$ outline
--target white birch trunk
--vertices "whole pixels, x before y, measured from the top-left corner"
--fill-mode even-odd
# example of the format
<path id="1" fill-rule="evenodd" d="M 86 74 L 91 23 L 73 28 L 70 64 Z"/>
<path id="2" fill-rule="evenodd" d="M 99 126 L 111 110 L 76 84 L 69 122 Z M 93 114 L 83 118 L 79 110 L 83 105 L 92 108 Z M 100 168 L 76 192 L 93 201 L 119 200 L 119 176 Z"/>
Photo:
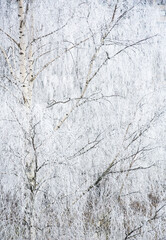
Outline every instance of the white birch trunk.
<path id="1" fill-rule="evenodd" d="M 26 44 L 27 38 L 25 23 L 25 19 L 24 6 L 23 0 L 18 0 L 19 10 L 19 27 L 20 49 L 20 78 L 19 80 L 21 85 L 24 102 L 24 111 L 26 121 L 25 126 L 25 130 L 26 130 L 24 146 L 25 150 L 25 174 L 26 174 L 25 178 L 27 182 L 25 185 L 25 221 L 27 225 L 28 229 L 27 236 L 29 240 L 36 240 L 36 233 L 34 224 L 34 195 L 36 187 L 36 179 L 37 161 L 35 155 L 35 151 L 33 138 L 32 125 L 32 118 L 31 114 L 32 104 L 33 79 L 33 72 L 32 47 L 31 43 L 29 47 L 29 51 L 26 56 L 27 42 Z M 32 21 L 31 34 L 31 38 L 33 38 L 33 23 Z"/>

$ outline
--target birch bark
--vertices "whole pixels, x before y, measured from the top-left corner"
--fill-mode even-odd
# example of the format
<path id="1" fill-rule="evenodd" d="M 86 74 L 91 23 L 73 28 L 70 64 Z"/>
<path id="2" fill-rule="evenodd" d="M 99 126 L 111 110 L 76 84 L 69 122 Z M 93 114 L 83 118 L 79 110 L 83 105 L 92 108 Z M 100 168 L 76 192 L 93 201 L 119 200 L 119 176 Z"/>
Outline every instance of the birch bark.
<path id="1" fill-rule="evenodd" d="M 20 43 L 19 41 L 20 51 L 19 56 L 20 74 L 19 83 L 20 81 L 23 96 L 24 100 L 24 106 L 25 124 L 24 129 L 25 127 L 24 153 L 25 151 L 25 178 L 26 180 L 24 197 L 25 196 L 25 213 L 24 219 L 28 230 L 26 235 L 28 239 L 32 240 L 36 240 L 35 222 L 34 217 L 34 206 L 35 196 L 36 182 L 37 164 L 37 160 L 35 154 L 34 140 L 33 136 L 32 115 L 32 103 L 33 81 L 33 61 L 32 57 L 33 55 L 32 48 L 32 44 L 28 44 L 28 37 L 26 27 L 26 17 L 27 11 L 25 14 L 24 8 L 24 4 L 23 0 L 18 0 L 19 14 L 18 13 L 19 20 L 19 35 Z M 30 34 L 30 38 L 33 38 L 33 13 L 31 13 L 31 21 Z"/>

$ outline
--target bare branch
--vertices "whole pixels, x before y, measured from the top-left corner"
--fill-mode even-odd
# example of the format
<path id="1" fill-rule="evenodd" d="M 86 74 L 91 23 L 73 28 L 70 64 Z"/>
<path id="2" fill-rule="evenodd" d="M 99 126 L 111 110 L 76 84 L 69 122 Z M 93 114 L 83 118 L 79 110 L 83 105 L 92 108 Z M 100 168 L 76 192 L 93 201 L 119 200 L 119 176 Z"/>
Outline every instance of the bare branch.
<path id="1" fill-rule="evenodd" d="M 151 165 L 146 167 L 144 167 L 130 168 L 125 170 L 115 171 L 111 171 L 108 173 L 112 174 L 117 173 L 121 173 L 133 171 L 141 170 L 148 169 L 156 165 L 154 164 Z"/>
<path id="2" fill-rule="evenodd" d="M 98 73 L 101 69 L 107 62 L 109 60 L 115 57 L 122 52 L 129 48 L 139 44 L 148 40 L 149 39 L 150 39 L 158 35 L 153 35 L 155 36 L 148 37 L 144 39 L 142 39 L 127 46 L 120 50 L 110 58 L 107 52 L 106 53 L 107 57 L 106 58 L 103 62 L 98 68 L 92 76 L 90 77 L 93 65 L 93 63 L 95 60 L 97 56 L 97 54 L 102 46 L 101 44 L 96 50 L 90 62 L 89 69 L 87 77 L 86 83 L 82 92 L 75 106 L 73 106 L 69 112 L 65 114 L 65 116 L 59 123 L 55 129 L 55 131 L 61 127 L 62 125 L 73 111 L 79 105 L 80 101 L 84 96 L 89 84 L 91 81 Z"/>
<path id="3" fill-rule="evenodd" d="M 144 133 L 148 131 L 153 121 L 155 121 L 157 115 L 155 113 L 154 115 L 151 119 L 146 125 L 142 127 L 143 128 L 138 131 L 140 132 L 135 132 L 132 134 L 131 135 L 128 139 L 132 136 L 133 136 L 132 140 L 130 142 L 127 146 L 127 147 L 124 148 L 127 149 L 128 149 L 131 144 L 132 144 L 140 138 Z M 133 135 L 134 133 L 134 137 Z"/>
<path id="4" fill-rule="evenodd" d="M 0 46 L 0 49 L 3 54 L 6 61 L 8 65 L 9 69 L 10 72 L 14 79 L 15 80 L 18 78 L 15 76 L 13 68 L 6 53 L 4 49 Z"/>
<path id="5" fill-rule="evenodd" d="M 153 220 L 156 220 L 158 218 L 158 214 L 161 210 L 162 209 L 166 206 L 166 204 L 165 204 L 162 206 L 157 210 L 155 212 L 152 218 L 149 219 L 139 226 L 134 228 L 134 229 L 127 233 L 126 232 L 126 237 L 123 239 L 125 240 L 129 239 L 135 236 L 135 233 L 133 236 L 132 234 L 143 228 L 145 225 Z M 140 233 L 136 233 L 137 235 Z"/>
<path id="6" fill-rule="evenodd" d="M 9 92 L 15 99 L 19 100 L 19 98 L 13 94 L 14 93 L 7 88 L 7 87 L 0 84 L 0 88 L 1 86 L 4 90 Z"/>
<path id="7" fill-rule="evenodd" d="M 73 111 L 78 107 L 81 99 L 83 99 L 84 96 L 89 84 L 91 81 L 97 74 L 101 69 L 106 62 L 108 61 L 109 57 L 107 56 L 105 60 L 103 62 L 98 68 L 92 76 L 91 78 L 90 76 L 91 72 L 94 59 L 96 58 L 96 53 L 95 53 L 92 58 L 90 65 L 88 74 L 85 86 L 80 96 L 75 105 L 71 108 L 69 112 L 65 114 L 65 117 L 60 120 L 59 124 L 56 126 L 55 131 L 59 129 L 62 125 L 68 118 Z"/>
<path id="8" fill-rule="evenodd" d="M 74 45 L 68 48 L 63 52 L 59 55 L 47 63 L 37 72 L 33 78 L 34 81 L 40 73 L 44 71 L 47 67 L 58 59 L 66 53 L 74 48 L 87 41 L 91 38 L 91 36 L 83 40 L 78 43 L 77 43 Z"/>
<path id="9" fill-rule="evenodd" d="M 104 45 L 104 40 L 107 38 L 110 33 L 118 24 L 125 16 L 126 14 L 132 10 L 135 6 L 133 6 L 127 10 L 122 13 L 117 19 L 115 23 L 112 25 L 113 19 L 114 21 L 115 15 L 114 16 L 115 12 L 116 14 L 117 6 L 115 6 L 114 12 L 110 23 L 109 24 L 108 29 L 110 30 L 106 31 L 106 32 L 102 38 L 102 42 Z M 118 2 L 117 3 L 118 5 Z"/>
<path id="10" fill-rule="evenodd" d="M 15 118 L 17 123 L 18 123 L 21 129 L 24 134 L 25 137 L 27 134 L 27 133 L 20 121 L 17 116 L 15 112 L 12 108 L 12 107 L 9 106 L 9 107 Z"/>
<path id="11" fill-rule="evenodd" d="M 20 48 L 20 44 L 12 37 L 2 29 L 0 28 L 1 33 L 2 32 L 11 40 L 19 47 L 17 48 Z"/>
<path id="12" fill-rule="evenodd" d="M 40 58 L 46 55 L 51 52 L 55 51 L 57 48 L 55 48 L 50 50 L 49 50 L 36 57 L 33 61 L 33 63 L 39 59 Z"/>
<path id="13" fill-rule="evenodd" d="M 120 0 L 117 0 L 117 3 L 115 5 L 112 17 L 111 22 L 113 22 L 116 14 L 117 8 L 119 1 Z"/>
<path id="14" fill-rule="evenodd" d="M 36 38 L 34 38 L 32 42 L 35 42 L 39 40 L 47 37 L 61 30 L 65 27 L 66 27 L 68 23 L 73 17 L 73 16 L 69 18 L 64 25 L 63 25 L 57 29 L 47 34 L 40 36 Z"/>
<path id="15" fill-rule="evenodd" d="M 88 102 L 92 102 L 100 100 L 104 100 L 108 101 L 109 98 L 116 97 L 124 98 L 126 97 L 117 94 L 107 95 L 100 94 L 102 95 L 98 97 L 96 96 L 96 97 L 92 95 L 97 95 L 99 93 L 94 93 L 96 94 L 92 94 L 91 96 L 81 98 L 81 100 L 86 100 L 82 103 L 79 104 L 82 105 L 84 103 Z M 68 99 L 63 101 L 63 100 L 58 101 L 54 100 L 50 101 L 50 103 L 48 103 L 47 108 L 49 108 L 55 105 L 60 104 L 64 104 L 68 103 L 72 101 L 76 101 L 80 99 L 80 97 L 75 97 L 77 98 L 68 98 Z"/>
<path id="16" fill-rule="evenodd" d="M 110 170 L 114 165 L 114 164 L 116 161 L 116 160 L 120 154 L 120 152 L 118 152 L 118 153 L 113 160 L 106 170 L 101 174 L 93 184 L 89 186 L 87 190 L 82 193 L 73 203 L 74 204 L 80 199 L 87 193 L 92 189 L 97 186 L 98 186 L 98 185 L 103 179 L 103 178 L 109 174 Z"/>
<path id="17" fill-rule="evenodd" d="M 122 52 L 129 48 L 140 44 L 144 42 L 157 36 L 159 35 L 157 34 L 149 37 L 147 37 L 145 38 L 130 44 L 126 46 L 117 52 L 111 57 L 109 58 L 111 59 L 115 57 L 121 53 Z"/>
<path id="18" fill-rule="evenodd" d="M 98 140 L 98 139 L 100 135 L 100 134 L 92 141 L 88 141 L 88 143 L 77 152 L 72 156 L 68 157 L 69 160 L 84 154 L 88 152 L 97 146 L 103 139 Z"/>
<path id="19" fill-rule="evenodd" d="M 79 200 L 81 198 L 88 192 L 95 187 L 98 186 L 99 183 L 108 175 L 109 175 L 111 169 L 117 162 L 117 160 L 122 150 L 120 150 L 116 155 L 115 157 L 105 171 L 103 171 L 103 172 L 92 185 L 88 186 L 90 187 L 80 195 L 73 204 Z M 124 172 L 127 172 L 127 176 L 126 174 L 127 177 L 130 171 L 138 170 L 142 168 L 143 170 L 143 167 L 139 167 L 135 169 L 131 169 L 132 165 L 134 162 L 136 157 L 140 152 L 144 150 L 144 148 L 140 150 L 138 145 L 138 148 L 136 152 L 132 155 L 132 160 L 130 164 L 130 168 L 126 170 L 122 171 Z M 125 150 L 126 150 L 126 149 L 123 144 L 124 144 L 125 138 L 126 140 L 126 135 L 128 134 L 129 128 L 131 125 L 131 123 L 128 124 L 130 125 L 128 125 L 124 135 L 122 144 L 121 148 Z M 149 168 L 153 166 L 148 166 L 150 167 L 146 167 Z M 121 191 L 123 187 L 123 186 L 122 184 Z M 146 169 L 145 167 L 144 169 Z"/>

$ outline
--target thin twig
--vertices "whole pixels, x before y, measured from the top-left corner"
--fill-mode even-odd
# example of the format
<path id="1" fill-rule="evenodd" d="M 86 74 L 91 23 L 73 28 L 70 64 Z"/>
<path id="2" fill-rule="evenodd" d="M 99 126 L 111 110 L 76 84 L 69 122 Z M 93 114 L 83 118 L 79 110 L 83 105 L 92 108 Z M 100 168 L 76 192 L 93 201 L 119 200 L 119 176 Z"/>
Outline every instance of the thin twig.
<path id="1" fill-rule="evenodd" d="M 1 33 L 2 32 L 11 40 L 20 48 L 20 44 L 11 36 L 2 29 L 0 28 Z"/>

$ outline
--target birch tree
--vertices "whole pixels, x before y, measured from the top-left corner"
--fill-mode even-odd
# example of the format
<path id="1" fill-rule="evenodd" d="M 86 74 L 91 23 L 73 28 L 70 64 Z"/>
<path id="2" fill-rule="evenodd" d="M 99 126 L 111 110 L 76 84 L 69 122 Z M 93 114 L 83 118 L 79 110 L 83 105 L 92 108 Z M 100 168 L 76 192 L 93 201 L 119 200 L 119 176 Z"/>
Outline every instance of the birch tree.
<path id="1" fill-rule="evenodd" d="M 135 239 L 158 239 L 165 236 L 165 223 L 164 208 L 165 210 L 163 165 L 164 147 L 162 137 L 165 115 L 162 86 L 165 72 L 162 63 L 165 55 L 158 47 L 158 42 L 164 47 L 164 39 L 158 35 L 164 32 L 163 25 L 158 26 L 153 17 L 159 14 L 152 6 L 144 5 L 133 5 L 133 2 L 115 1 L 111 3 L 104 1 L 46 1 L 27 1 L 19 0 L 15 2 L 8 2 L 2 1 L 1 7 L 4 20 L 11 22 L 7 24 L 2 21 L 0 28 L 2 40 L 0 45 L 2 66 L 1 70 L 2 112 L 1 116 L 2 142 L 1 152 L 2 158 L 2 176 L 1 190 L 2 200 L 1 213 L 3 218 L 1 228 L 1 239 Z"/>

